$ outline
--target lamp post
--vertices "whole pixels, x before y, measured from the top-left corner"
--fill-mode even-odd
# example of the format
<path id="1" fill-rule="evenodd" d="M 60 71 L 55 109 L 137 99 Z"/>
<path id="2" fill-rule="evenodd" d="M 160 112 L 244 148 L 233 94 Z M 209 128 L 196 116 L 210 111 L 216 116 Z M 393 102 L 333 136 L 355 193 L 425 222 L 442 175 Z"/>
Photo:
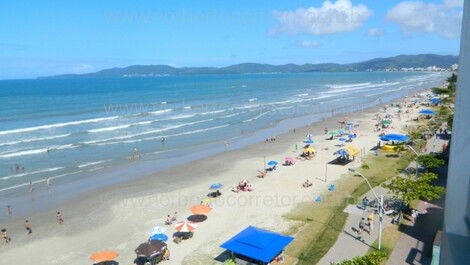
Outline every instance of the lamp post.
<path id="1" fill-rule="evenodd" d="M 415 175 L 417 179 L 418 176 L 418 163 L 416 158 L 415 165 Z M 409 145 L 404 145 L 407 147 L 417 155 L 418 158 L 419 154 L 414 148 L 413 148 Z"/>
<path id="2" fill-rule="evenodd" d="M 379 217 L 379 238 L 378 247 L 379 251 L 381 249 L 382 233 L 383 210 L 383 195 L 378 196 L 371 185 L 367 178 L 364 175 L 352 168 L 348 168 L 349 171 L 354 173 L 360 176 L 365 180 L 368 185 L 370 189 L 374 195 L 378 203 Z"/>

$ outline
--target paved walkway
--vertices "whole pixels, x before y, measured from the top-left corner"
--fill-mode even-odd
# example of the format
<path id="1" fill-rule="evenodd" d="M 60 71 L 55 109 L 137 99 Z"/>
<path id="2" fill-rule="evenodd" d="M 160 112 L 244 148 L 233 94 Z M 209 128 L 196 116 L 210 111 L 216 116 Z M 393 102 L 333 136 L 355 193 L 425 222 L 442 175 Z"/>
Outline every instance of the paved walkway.
<path id="1" fill-rule="evenodd" d="M 388 261 L 387 265 L 420 264 L 430 264 L 430 258 L 427 254 L 431 252 L 432 248 L 432 243 L 435 233 L 442 223 L 443 210 L 441 206 L 443 205 L 443 198 L 434 204 L 421 202 L 418 210 L 424 214 L 420 215 L 415 225 L 402 225 L 400 229 L 402 233 L 399 240 Z M 320 261 L 318 265 L 328 265 L 350 259 L 356 256 L 361 256 L 365 255 L 371 246 L 378 238 L 378 218 L 377 214 L 374 223 L 374 231 L 369 235 L 363 231 L 359 239 L 356 233 L 361 216 L 367 218 L 368 212 L 360 209 L 354 205 L 350 205 L 344 211 L 349 213 L 344 230 L 339 236 L 335 244 Z M 440 152 L 444 143 L 449 141 L 434 137 L 427 142 L 426 153 L 433 152 Z M 387 190 L 381 187 L 373 188 L 379 196 L 387 194 Z M 391 219 L 384 215 L 383 228 L 391 223 Z M 371 201 L 375 197 L 370 190 L 366 195 Z M 414 168 L 414 163 L 409 166 Z"/>
<path id="2" fill-rule="evenodd" d="M 444 196 L 432 204 L 422 201 L 419 203 L 418 211 L 424 214 L 419 215 L 415 224 L 408 225 L 404 224 L 401 225 L 400 230 L 402 232 L 401 236 L 388 260 L 387 265 L 401 265 L 405 264 L 420 265 L 426 265 L 431 263 L 432 245 L 436 231 L 442 227 L 443 216 Z M 448 143 L 448 141 L 443 139 L 438 139 L 435 137 L 427 142 L 426 153 L 433 152 L 438 152 L 442 151 L 442 145 Z M 446 168 L 442 168 L 439 173 L 441 177 L 439 185 L 445 185 L 445 177 L 447 170 Z"/>
<path id="3" fill-rule="evenodd" d="M 317 264 L 322 265 L 329 265 L 332 263 L 338 263 L 344 260 L 350 259 L 356 256 L 361 256 L 366 254 L 369 249 L 378 237 L 379 226 L 378 215 L 375 215 L 373 229 L 370 235 L 366 232 L 362 232 L 360 236 L 357 234 L 359 223 L 362 218 L 367 219 L 368 214 L 373 210 L 369 207 L 365 210 L 359 208 L 355 205 L 350 205 L 344 210 L 349 214 L 343 231 L 339 236 L 335 244 Z M 387 194 L 387 190 L 381 187 L 375 187 L 374 190 L 378 196 Z M 384 216 L 383 228 L 391 222 L 391 218 Z M 371 190 L 365 195 L 371 201 L 375 198 Z"/>

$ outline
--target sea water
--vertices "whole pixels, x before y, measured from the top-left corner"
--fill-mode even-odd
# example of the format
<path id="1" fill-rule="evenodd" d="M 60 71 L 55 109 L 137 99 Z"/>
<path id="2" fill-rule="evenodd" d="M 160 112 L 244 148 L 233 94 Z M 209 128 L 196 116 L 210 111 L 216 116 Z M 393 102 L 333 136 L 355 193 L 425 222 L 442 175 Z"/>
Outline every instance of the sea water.
<path id="1" fill-rule="evenodd" d="M 0 192 L 11 191 L 30 182 L 37 183 L 47 178 L 72 180 L 87 175 L 96 175 L 101 171 L 138 160 L 154 161 L 176 159 L 182 155 L 215 146 L 229 146 L 243 140 L 284 120 L 310 115 L 326 116 L 338 111 L 357 110 L 409 94 L 420 89 L 440 84 L 448 73 L 358 72 L 352 73 L 249 74 L 239 75 L 203 75 L 124 78 L 15 80 L 0 81 Z"/>

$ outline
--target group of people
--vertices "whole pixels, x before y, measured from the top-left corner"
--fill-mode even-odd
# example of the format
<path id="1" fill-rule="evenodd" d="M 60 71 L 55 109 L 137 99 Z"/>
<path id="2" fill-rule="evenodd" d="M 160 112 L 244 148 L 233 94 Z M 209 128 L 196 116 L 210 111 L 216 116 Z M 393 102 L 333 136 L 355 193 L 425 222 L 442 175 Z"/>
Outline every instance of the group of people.
<path id="1" fill-rule="evenodd" d="M 239 182 L 239 183 L 236 187 L 232 188 L 232 191 L 237 193 L 241 191 L 243 192 L 247 191 L 250 192 L 254 190 L 253 186 L 250 184 L 248 180 L 243 180 Z"/>
<path id="2" fill-rule="evenodd" d="M 11 242 L 11 237 L 10 237 L 6 228 L 2 228 L 1 231 L 2 242 L 6 244 Z M 24 223 L 24 227 L 27 235 L 31 235 L 33 232 L 31 223 L 29 219 L 26 219 Z M 64 219 L 62 215 L 61 211 L 57 211 L 56 214 L 56 220 L 57 224 L 61 224 L 60 225 L 64 223 Z M 10 219 L 12 217 L 13 213 L 12 209 L 10 205 L 9 205 L 7 206 L 6 207 L 6 213 Z"/>

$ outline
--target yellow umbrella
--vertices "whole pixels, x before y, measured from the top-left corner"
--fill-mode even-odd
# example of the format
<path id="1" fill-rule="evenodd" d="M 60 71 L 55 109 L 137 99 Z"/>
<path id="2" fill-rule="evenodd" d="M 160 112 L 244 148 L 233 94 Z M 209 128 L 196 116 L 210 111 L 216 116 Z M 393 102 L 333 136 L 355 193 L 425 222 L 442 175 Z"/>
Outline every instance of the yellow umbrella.
<path id="1" fill-rule="evenodd" d="M 315 152 L 315 149 L 311 147 L 307 147 L 309 148 L 305 148 L 304 151 L 307 152 L 311 153 Z"/>
<path id="2" fill-rule="evenodd" d="M 344 148 L 348 151 L 349 155 L 354 157 L 358 155 L 360 152 L 360 150 L 356 147 L 353 145 L 349 145 Z"/>

